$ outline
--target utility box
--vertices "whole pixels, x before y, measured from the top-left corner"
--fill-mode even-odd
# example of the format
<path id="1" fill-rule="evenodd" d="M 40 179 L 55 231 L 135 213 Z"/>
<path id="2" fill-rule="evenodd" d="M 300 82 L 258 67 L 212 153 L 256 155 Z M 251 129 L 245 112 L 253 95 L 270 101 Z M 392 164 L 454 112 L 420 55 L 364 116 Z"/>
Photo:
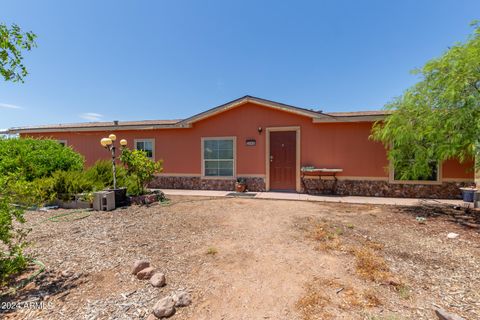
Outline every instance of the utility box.
<path id="1" fill-rule="evenodd" d="M 102 191 L 98 192 L 95 192 L 94 195 L 93 205 L 93 209 L 99 211 L 110 211 L 115 209 L 115 193 L 112 191 Z"/>

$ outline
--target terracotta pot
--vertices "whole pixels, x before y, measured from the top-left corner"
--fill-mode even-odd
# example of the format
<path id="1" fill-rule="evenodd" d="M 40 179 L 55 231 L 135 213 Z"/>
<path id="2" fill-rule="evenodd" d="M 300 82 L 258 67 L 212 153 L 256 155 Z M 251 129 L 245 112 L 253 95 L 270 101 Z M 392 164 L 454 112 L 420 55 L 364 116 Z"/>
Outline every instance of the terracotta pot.
<path id="1" fill-rule="evenodd" d="M 236 192 L 245 192 L 246 188 L 246 184 L 242 183 L 240 183 L 236 182 L 235 184 L 235 188 Z"/>

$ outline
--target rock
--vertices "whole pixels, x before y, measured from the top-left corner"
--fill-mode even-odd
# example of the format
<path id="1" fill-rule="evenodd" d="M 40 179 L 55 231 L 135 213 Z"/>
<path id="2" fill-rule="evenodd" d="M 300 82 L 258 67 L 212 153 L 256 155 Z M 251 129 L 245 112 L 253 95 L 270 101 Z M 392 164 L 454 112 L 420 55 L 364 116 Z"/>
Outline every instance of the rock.
<path id="1" fill-rule="evenodd" d="M 465 319 L 461 317 L 454 314 L 449 313 L 441 309 L 437 309 L 436 308 L 435 313 L 439 319 L 444 320 L 465 320 Z"/>
<path id="2" fill-rule="evenodd" d="M 29 283 L 22 289 L 27 291 L 35 289 L 36 286 L 35 281 L 34 283 L 33 281 Z"/>
<path id="3" fill-rule="evenodd" d="M 71 277 L 74 273 L 72 271 L 68 270 L 65 270 L 61 272 L 61 276 L 66 278 Z"/>
<path id="4" fill-rule="evenodd" d="M 390 285 L 394 287 L 398 287 L 402 285 L 402 281 L 394 276 L 387 277 L 386 284 Z"/>
<path id="5" fill-rule="evenodd" d="M 153 314 L 158 318 L 170 317 L 171 316 L 175 313 L 175 302 L 172 297 L 168 296 L 164 298 L 163 298 L 156 303 L 153 308 Z"/>
<path id="6" fill-rule="evenodd" d="M 158 318 L 152 313 L 150 314 L 149 315 L 146 319 L 147 320 L 155 320 Z"/>
<path id="7" fill-rule="evenodd" d="M 189 293 L 184 291 L 181 291 L 176 293 L 172 297 L 175 302 L 175 306 L 178 307 L 184 307 L 189 305 L 193 302 Z"/>
<path id="8" fill-rule="evenodd" d="M 454 239 L 458 237 L 459 235 L 459 234 L 451 232 L 452 233 L 448 233 L 447 238 L 452 239 Z"/>
<path id="9" fill-rule="evenodd" d="M 151 264 L 147 261 L 143 260 L 136 260 L 133 265 L 132 268 L 131 272 L 134 276 L 135 275 L 140 271 L 144 269 L 149 267 L 150 265 Z"/>
<path id="10" fill-rule="evenodd" d="M 136 274 L 137 278 L 141 280 L 148 280 L 152 277 L 155 272 L 155 269 L 152 267 L 148 267 L 143 269 Z"/>
<path id="11" fill-rule="evenodd" d="M 159 272 L 158 272 L 154 274 L 153 275 L 150 279 L 150 282 L 153 287 L 161 287 L 165 285 L 166 283 L 166 279 L 164 274 Z"/>

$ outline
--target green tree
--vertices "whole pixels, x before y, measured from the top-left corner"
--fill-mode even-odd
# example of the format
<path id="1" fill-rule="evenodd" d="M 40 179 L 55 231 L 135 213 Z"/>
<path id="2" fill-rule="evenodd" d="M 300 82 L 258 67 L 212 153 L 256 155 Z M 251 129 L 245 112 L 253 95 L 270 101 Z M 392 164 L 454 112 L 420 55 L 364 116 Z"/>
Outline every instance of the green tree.
<path id="1" fill-rule="evenodd" d="M 421 80 L 402 95 L 386 105 L 386 109 L 393 112 L 384 121 L 380 121 L 374 124 L 371 138 L 384 143 L 388 150 L 388 155 L 393 164 L 400 179 L 421 179 L 429 176 L 432 171 L 432 163 L 441 162 L 448 159 L 456 158 L 462 161 L 473 159 L 478 151 L 480 132 L 480 27 L 479 23 L 473 23 L 474 31 L 464 43 L 457 43 L 446 51 L 443 55 L 428 62 L 420 69 L 413 71 L 419 75 Z"/>
<path id="2" fill-rule="evenodd" d="M 0 167 L 7 170 L 0 173 L 0 241 L 2 248 L 0 251 L 0 287 L 7 283 L 11 276 L 25 269 L 29 260 L 23 253 L 23 248 L 28 244 L 25 240 L 27 233 L 25 230 L 17 226 L 16 223 L 24 224 L 24 209 L 11 203 L 20 196 L 15 194 L 15 188 L 10 187 L 15 184 L 11 182 L 21 180 L 25 177 L 20 175 L 16 167 L 12 166 L 15 162 L 14 158 L 18 158 L 18 156 L 8 157 L 8 144 L 4 139 L 0 139 L 0 163 Z M 0 74 L 6 81 L 19 82 L 23 82 L 28 73 L 26 68 L 22 62 L 23 58 L 22 51 L 29 51 L 36 46 L 35 40 L 36 36 L 33 32 L 23 33 L 18 25 L 13 24 L 10 28 L 5 25 L 0 23 Z M 11 168 L 13 172 L 10 171 L 6 168 Z M 15 164 L 21 164 L 20 161 Z"/>
<path id="3" fill-rule="evenodd" d="M 22 32 L 21 28 L 18 25 L 14 24 L 10 27 L 4 24 L 0 24 L 0 73 L 3 77 L 5 81 L 24 82 L 24 78 L 29 73 L 23 63 L 23 58 L 22 51 L 29 51 L 36 46 L 35 40 L 37 36 L 32 32 Z"/>
<path id="4" fill-rule="evenodd" d="M 144 194 L 146 185 L 153 179 L 155 173 L 161 172 L 163 170 L 162 165 L 163 165 L 162 161 L 155 162 L 148 158 L 146 152 L 141 150 L 132 150 L 124 148 L 121 155 L 120 159 L 124 164 L 127 168 L 127 173 L 135 179 L 136 183 L 136 190 L 130 190 L 130 194 Z"/>
<path id="5" fill-rule="evenodd" d="M 24 229 L 15 226 L 15 222 L 24 224 L 25 220 L 23 216 L 24 210 L 11 204 L 10 197 L 0 194 L 0 242 L 2 246 L 2 250 L 0 250 L 0 287 L 6 283 L 11 275 L 15 274 L 25 269 L 28 263 L 28 258 L 23 255 L 23 249 L 27 244 L 25 237 L 27 233 Z M 6 180 L 0 177 L 0 188 L 5 189 L 6 185 Z"/>
<path id="6" fill-rule="evenodd" d="M 25 222 L 24 215 L 24 208 L 41 203 L 52 199 L 56 184 L 61 180 L 57 178 L 62 171 L 57 170 L 70 170 L 82 179 L 81 172 L 84 161 L 83 157 L 69 148 L 61 145 L 55 140 L 42 140 L 26 138 L 18 139 L 0 139 L 0 247 L 0 287 L 8 282 L 12 276 L 24 270 L 30 261 L 30 257 L 23 255 L 23 250 L 28 243 L 24 240 L 29 231 L 20 226 Z M 74 186 L 80 185 L 83 180 L 76 178 Z"/>
<path id="7" fill-rule="evenodd" d="M 56 171 L 61 170 L 65 171 L 74 170 L 79 171 L 83 169 L 84 162 L 84 158 L 69 147 L 62 146 L 56 140 L 24 138 L 18 139 L 0 139 L 0 175 L 16 174 L 24 180 L 31 181 L 35 179 L 49 176 Z"/>

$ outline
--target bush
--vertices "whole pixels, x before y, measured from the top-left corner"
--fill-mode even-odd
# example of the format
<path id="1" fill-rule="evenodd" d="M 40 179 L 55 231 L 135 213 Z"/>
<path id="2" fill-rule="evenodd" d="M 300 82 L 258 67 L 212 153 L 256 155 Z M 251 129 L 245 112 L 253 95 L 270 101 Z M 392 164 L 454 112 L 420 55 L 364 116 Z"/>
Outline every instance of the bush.
<path id="1" fill-rule="evenodd" d="M 73 200 L 76 194 L 90 192 L 94 190 L 95 185 L 94 181 L 91 181 L 83 171 L 57 171 L 52 175 L 53 183 L 53 190 L 58 198 L 66 201 Z"/>
<path id="2" fill-rule="evenodd" d="M 69 147 L 62 146 L 57 141 L 44 139 L 21 138 L 17 139 L 4 139 L 0 138 L 0 175 L 16 174 L 24 180 L 31 181 L 35 179 L 50 176 L 53 172 L 61 170 L 67 171 L 78 170 L 83 170 L 84 158 Z"/>
<path id="3" fill-rule="evenodd" d="M 51 200 L 53 194 L 53 199 L 56 197 L 66 201 L 74 199 L 75 195 L 83 193 L 89 193 L 113 187 L 113 175 L 111 162 L 107 160 L 99 160 L 91 167 L 84 171 L 58 171 L 52 174 L 53 177 L 37 179 L 32 182 L 31 190 L 35 193 L 37 199 L 47 200 Z M 117 166 L 117 186 L 131 188 L 135 193 L 136 187 L 132 178 L 127 176 L 127 172 L 125 168 L 121 166 Z M 89 198 L 89 195 L 84 198 Z M 51 196 L 49 199 L 47 195 Z"/>
<path id="4" fill-rule="evenodd" d="M 128 175 L 125 180 L 124 186 L 127 188 L 127 194 L 130 196 L 136 196 L 144 194 L 144 192 L 143 188 L 140 188 L 138 182 L 138 181 L 135 175 Z"/>
<path id="5" fill-rule="evenodd" d="M 2 250 L 0 250 L 0 285 L 4 285 L 8 281 L 11 276 L 20 272 L 25 269 L 28 263 L 29 259 L 23 255 L 23 248 L 28 244 L 24 241 L 27 234 L 25 230 L 15 226 L 15 222 L 22 223 L 26 222 L 23 216 L 24 211 L 22 208 L 13 206 L 10 197 L 7 195 L 0 195 L 0 240 L 2 244 Z M 5 181 L 0 181 L 0 187 L 5 191 Z"/>
<path id="6" fill-rule="evenodd" d="M 92 166 L 85 171 L 85 174 L 88 180 L 94 184 L 95 190 L 102 190 L 108 188 L 113 188 L 113 178 L 112 165 L 111 161 L 107 160 L 99 160 Z M 116 170 L 117 186 L 126 187 L 128 179 L 126 169 L 122 166 L 117 165 Z"/>
<path id="7" fill-rule="evenodd" d="M 88 201 L 91 197 L 90 193 L 101 190 L 113 187 L 113 175 L 111 162 L 107 160 L 102 160 L 96 162 L 93 166 L 84 171 L 56 171 L 49 177 L 38 178 L 32 181 L 27 181 L 20 179 L 13 178 L 9 179 L 8 188 L 10 190 L 11 198 L 16 204 L 21 204 L 25 206 L 45 204 L 50 203 L 57 198 L 66 201 L 74 200 L 76 194 L 88 194 L 83 197 Z M 138 189 L 135 178 L 127 176 L 126 169 L 122 166 L 117 166 L 117 186 L 126 187 L 134 194 L 138 194 Z"/>
<path id="8" fill-rule="evenodd" d="M 20 179 L 15 179 L 10 176 L 5 186 L 5 192 L 8 192 L 10 199 L 13 203 L 28 207 L 29 206 L 40 205 L 50 203 L 55 200 L 57 195 L 54 186 L 54 179 L 51 177 L 40 178 L 33 181 L 28 181 Z"/>
<path id="9" fill-rule="evenodd" d="M 81 172 L 84 161 L 83 157 L 68 147 L 64 147 L 54 140 L 40 140 L 28 138 L 12 139 L 0 138 L 0 240 L 1 244 L 0 257 L 0 285 L 4 285 L 12 276 L 24 270 L 29 262 L 29 258 L 22 253 L 27 243 L 25 239 L 27 232 L 18 225 L 24 223 L 24 208 L 14 204 L 20 204 L 24 206 L 29 206 L 46 202 L 53 200 L 57 194 L 64 193 L 71 194 L 91 187 L 86 179 L 82 178 Z"/>
<path id="10" fill-rule="evenodd" d="M 146 152 L 141 150 L 131 150 L 124 148 L 120 157 L 121 161 L 125 164 L 127 168 L 127 172 L 135 182 L 135 188 L 133 185 L 129 186 L 131 189 L 129 193 L 133 195 L 140 195 L 145 193 L 145 188 L 148 183 L 153 179 L 155 173 L 163 171 L 162 165 L 162 161 L 155 162 L 148 158 Z M 128 184 L 132 184 L 132 181 L 129 181 Z"/>

